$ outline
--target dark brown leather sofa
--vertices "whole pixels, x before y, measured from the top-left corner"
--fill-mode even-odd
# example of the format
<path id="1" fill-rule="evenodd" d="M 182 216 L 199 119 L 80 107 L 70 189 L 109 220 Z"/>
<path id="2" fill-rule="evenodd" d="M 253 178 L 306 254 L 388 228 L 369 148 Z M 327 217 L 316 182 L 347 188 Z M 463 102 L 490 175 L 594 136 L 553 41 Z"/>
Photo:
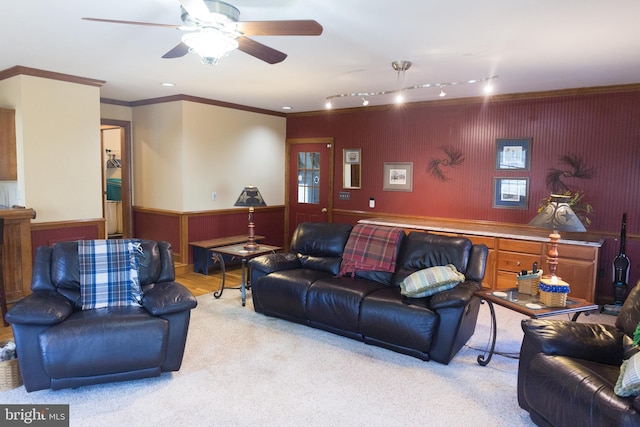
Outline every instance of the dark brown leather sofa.
<path id="1" fill-rule="evenodd" d="M 399 245 L 395 273 L 376 271 L 356 272 L 355 277 L 338 277 L 343 251 L 352 227 L 346 224 L 306 223 L 299 225 L 293 236 L 289 253 L 272 254 L 252 259 L 249 264 L 252 272 L 252 295 L 255 311 L 318 328 L 425 360 L 433 360 L 447 365 L 474 332 L 480 301 L 474 294 L 480 288 L 485 271 L 488 249 L 483 245 L 473 245 L 468 239 L 417 232 L 402 237 Z M 452 289 L 424 298 L 409 299 L 403 296 L 399 284 L 408 275 L 418 270 L 452 263 L 467 279 Z"/>
<path id="2" fill-rule="evenodd" d="M 640 319 L 640 285 L 636 285 L 629 294 L 615 322 L 615 326 L 555 320 L 541 320 L 527 319 L 522 322 L 524 337 L 521 349 L 518 374 L 518 401 L 520 406 L 529 412 L 532 420 L 539 426 L 577 426 L 586 427 L 617 426 L 640 426 L 640 397 L 619 397 L 614 391 L 623 361 L 639 350 L 631 341 Z"/>

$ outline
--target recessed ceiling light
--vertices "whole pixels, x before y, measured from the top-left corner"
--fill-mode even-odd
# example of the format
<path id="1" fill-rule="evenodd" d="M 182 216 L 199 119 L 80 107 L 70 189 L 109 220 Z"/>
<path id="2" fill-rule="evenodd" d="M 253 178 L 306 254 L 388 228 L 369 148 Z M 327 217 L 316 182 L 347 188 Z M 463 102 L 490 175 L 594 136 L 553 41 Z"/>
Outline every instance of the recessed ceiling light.
<path id="1" fill-rule="evenodd" d="M 164 82 L 160 84 L 163 86 L 168 87 L 174 87 L 175 85 L 174 83 L 168 82 Z"/>
<path id="2" fill-rule="evenodd" d="M 290 106 L 283 106 L 282 109 L 285 110 L 292 110 L 292 107 Z"/>

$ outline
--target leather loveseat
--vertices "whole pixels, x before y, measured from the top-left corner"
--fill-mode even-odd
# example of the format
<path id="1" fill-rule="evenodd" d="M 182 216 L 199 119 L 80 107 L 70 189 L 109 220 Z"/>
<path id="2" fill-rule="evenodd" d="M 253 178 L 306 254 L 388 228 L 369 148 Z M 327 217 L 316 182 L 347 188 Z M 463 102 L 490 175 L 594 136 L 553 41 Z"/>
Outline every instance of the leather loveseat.
<path id="1" fill-rule="evenodd" d="M 616 426 L 640 426 L 640 396 L 619 396 L 616 392 L 616 385 L 620 376 L 623 361 L 632 357 L 639 349 L 633 343 L 634 332 L 640 321 L 640 281 L 630 292 L 615 321 L 615 325 L 583 323 L 560 320 L 527 319 L 522 321 L 524 336 L 520 354 L 517 391 L 519 405 L 530 413 L 531 419 L 539 426 L 581 426 L 585 427 Z M 640 389 L 640 382 L 636 379 L 636 389 Z"/>
<path id="2" fill-rule="evenodd" d="M 252 272 L 252 295 L 255 311 L 318 328 L 425 360 L 434 360 L 446 365 L 474 333 L 480 301 L 473 294 L 480 289 L 486 266 L 487 246 L 474 245 L 466 238 L 451 237 L 420 232 L 403 233 L 398 243 L 395 272 L 369 271 L 355 272 L 355 277 L 338 276 L 344 249 L 352 229 L 352 225 L 332 223 L 303 223 L 298 226 L 292 238 L 289 253 L 270 254 L 252 259 L 249 264 Z M 467 279 L 453 288 L 425 298 L 408 298 L 402 295 L 399 283 L 412 272 L 434 266 L 443 266 L 452 263 Z"/>
<path id="3" fill-rule="evenodd" d="M 28 392 L 48 388 L 57 389 L 156 376 L 163 372 L 180 370 L 190 319 L 190 310 L 198 304 L 191 292 L 175 281 L 175 273 L 171 245 L 166 242 L 140 241 L 141 259 L 139 263 L 138 278 L 143 293 L 141 304 L 82 310 L 81 301 L 79 255 L 78 242 L 60 242 L 51 247 L 43 246 L 36 250 L 31 287 L 32 293 L 16 303 L 5 317 L 12 326 L 25 387 Z"/>

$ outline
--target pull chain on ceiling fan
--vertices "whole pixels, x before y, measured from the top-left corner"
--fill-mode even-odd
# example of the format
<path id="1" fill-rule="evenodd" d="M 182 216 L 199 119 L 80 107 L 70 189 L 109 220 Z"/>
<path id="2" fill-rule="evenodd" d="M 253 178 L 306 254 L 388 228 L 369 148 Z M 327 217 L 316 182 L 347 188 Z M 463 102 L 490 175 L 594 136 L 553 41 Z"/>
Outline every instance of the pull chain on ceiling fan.
<path id="1" fill-rule="evenodd" d="M 203 63 L 212 65 L 218 63 L 221 57 L 236 49 L 255 57 L 270 64 L 282 62 L 288 55 L 247 37 L 248 36 L 275 36 L 279 35 L 298 36 L 316 36 L 322 34 L 323 29 L 321 25 L 314 20 L 249 21 L 239 21 L 240 11 L 230 3 L 214 0 L 179 0 L 181 7 L 181 19 L 185 25 L 177 25 L 115 20 L 96 18 L 81 18 L 85 20 L 110 23 L 151 26 L 179 29 L 191 32 L 183 35 L 180 43 L 161 57 L 164 58 L 179 58 L 190 52 L 195 52 L 201 57 Z"/>

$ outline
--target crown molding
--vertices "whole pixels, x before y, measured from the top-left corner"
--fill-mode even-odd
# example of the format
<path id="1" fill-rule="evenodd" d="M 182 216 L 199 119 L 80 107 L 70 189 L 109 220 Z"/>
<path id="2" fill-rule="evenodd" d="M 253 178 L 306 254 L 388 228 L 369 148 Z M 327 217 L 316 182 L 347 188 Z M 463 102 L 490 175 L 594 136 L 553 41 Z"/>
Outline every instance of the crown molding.
<path id="1" fill-rule="evenodd" d="M 43 78 L 68 82 L 97 87 L 101 87 L 105 82 L 105 81 L 66 74 L 21 66 L 16 66 L 0 71 L 0 81 L 9 78 L 20 75 L 24 75 Z"/>
<path id="2" fill-rule="evenodd" d="M 204 104 L 245 111 L 281 117 L 286 117 L 286 114 L 269 110 L 215 100 L 182 94 L 168 96 L 148 99 L 128 102 L 115 100 L 106 98 L 101 98 L 101 103 L 124 106 L 133 107 L 180 101 L 186 101 Z"/>
<path id="3" fill-rule="evenodd" d="M 440 106 L 481 103 L 494 102 L 561 97 L 605 94 L 635 92 L 640 92 L 640 83 L 629 84 L 566 89 L 549 91 L 528 92 L 497 95 L 433 100 L 413 102 L 409 102 L 401 104 L 389 104 L 370 106 L 363 106 L 347 108 L 336 108 L 296 113 L 289 113 L 286 117 L 298 117 L 326 115 L 350 113 L 358 111 L 362 111 L 387 110 L 397 108 L 411 108 L 427 106 Z"/>

